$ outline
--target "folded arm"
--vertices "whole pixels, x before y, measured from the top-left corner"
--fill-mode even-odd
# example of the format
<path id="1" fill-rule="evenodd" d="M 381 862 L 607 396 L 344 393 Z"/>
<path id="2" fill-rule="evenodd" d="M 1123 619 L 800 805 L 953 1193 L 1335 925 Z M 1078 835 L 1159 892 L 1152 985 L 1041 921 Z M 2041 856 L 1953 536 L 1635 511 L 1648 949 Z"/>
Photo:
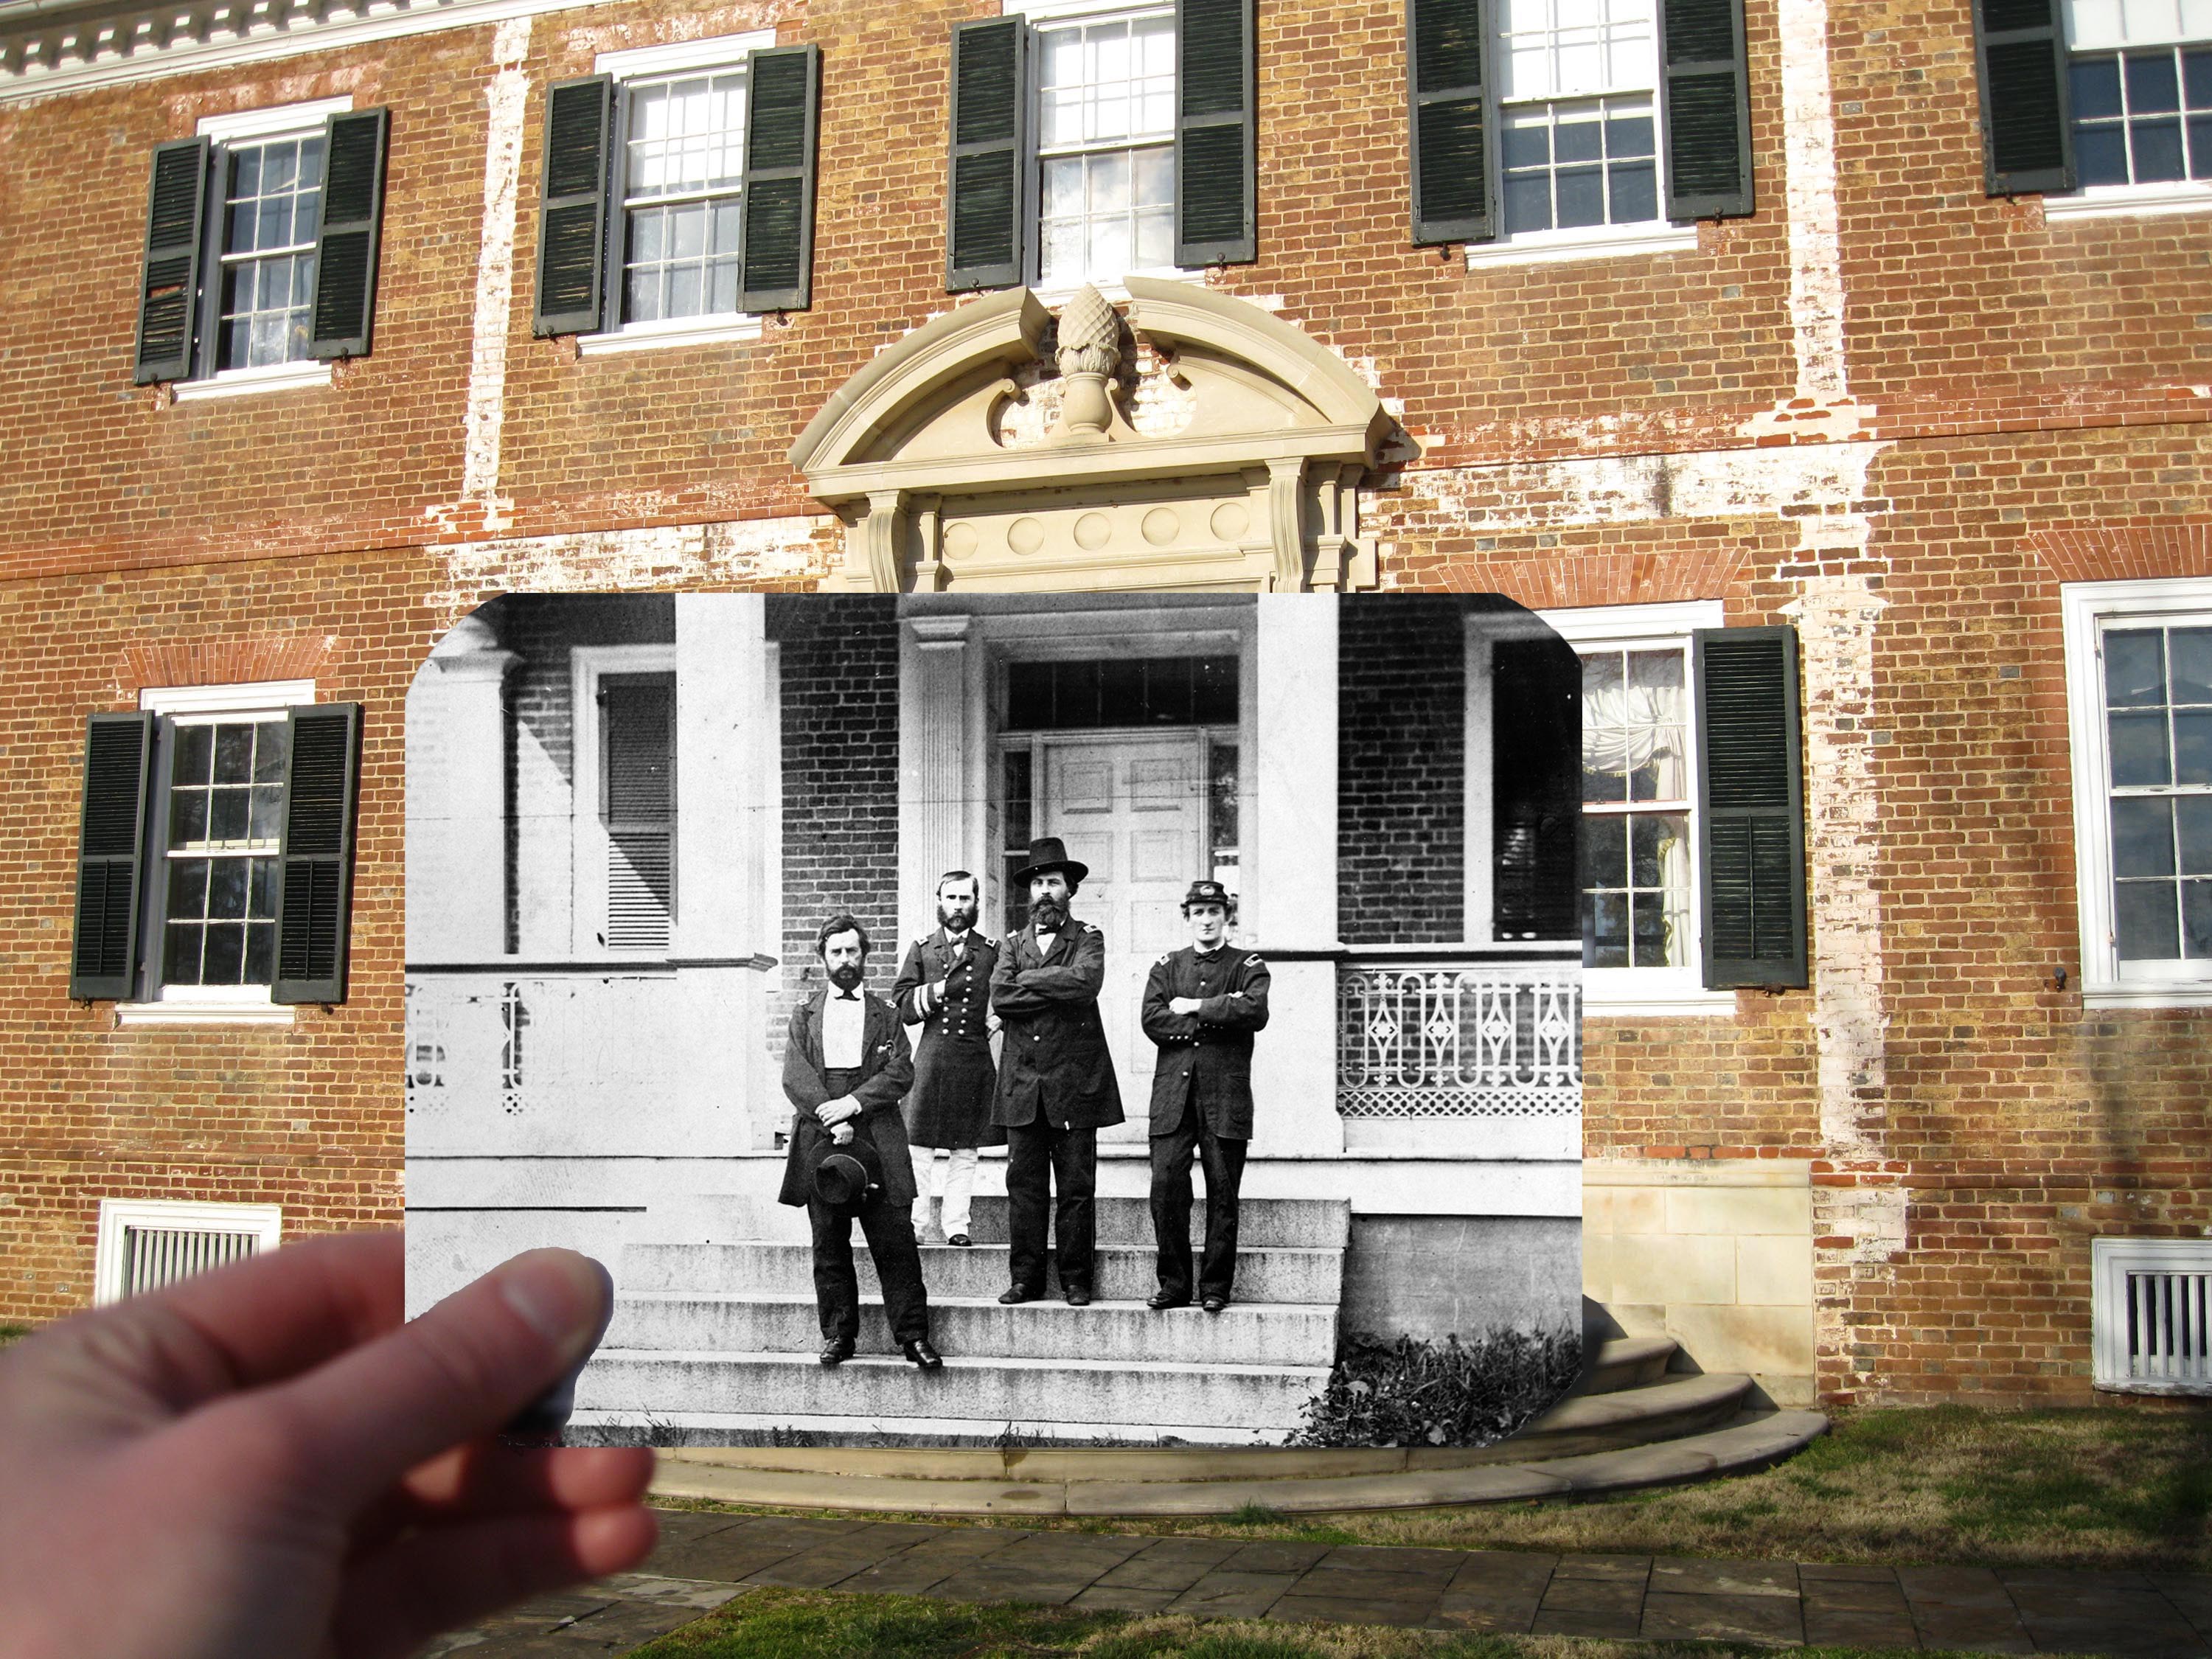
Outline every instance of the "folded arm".
<path id="1" fill-rule="evenodd" d="M 1201 1000 L 1196 1017 L 1202 1023 L 1236 1030 L 1257 1030 L 1266 1027 L 1268 1018 L 1267 1000 L 1272 977 L 1266 965 L 1248 959 L 1243 968 L 1239 983 L 1229 993 Z"/>
<path id="2" fill-rule="evenodd" d="M 1185 1039 L 1195 1034 L 1200 1022 L 1189 1014 L 1174 1012 L 1170 1007 L 1170 963 L 1159 961 L 1150 969 L 1141 1006 L 1140 1022 L 1145 1034 L 1157 1043 L 1164 1044 Z"/>
<path id="3" fill-rule="evenodd" d="M 1096 1001 L 1103 984 L 1104 941 L 1099 931 L 1087 928 L 1073 941 L 1066 961 L 1010 971 L 1011 952 L 1002 955 L 993 981 L 993 1005 L 1000 1015 L 1035 1013 L 1051 1005 Z"/>

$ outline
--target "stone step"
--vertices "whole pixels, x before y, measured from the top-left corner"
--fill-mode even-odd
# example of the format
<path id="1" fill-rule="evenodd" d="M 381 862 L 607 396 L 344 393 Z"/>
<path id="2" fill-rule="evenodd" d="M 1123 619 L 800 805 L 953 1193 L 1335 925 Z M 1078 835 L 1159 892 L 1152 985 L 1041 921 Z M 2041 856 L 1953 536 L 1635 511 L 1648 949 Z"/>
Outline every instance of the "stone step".
<path id="1" fill-rule="evenodd" d="M 932 1341 L 947 1356 L 1104 1360 L 1133 1363 L 1328 1367 L 1336 1355 L 1337 1309 L 1332 1304 L 1236 1304 L 1212 1316 L 1194 1307 L 1156 1312 L 1136 1300 L 1105 1301 L 1074 1309 L 1056 1299 L 1007 1306 L 993 1298 L 935 1296 L 931 1297 Z M 823 1340 L 811 1290 L 803 1294 L 766 1292 L 705 1294 L 685 1291 L 629 1292 L 619 1297 L 605 1342 L 614 1347 L 643 1351 L 807 1352 Z M 863 1352 L 896 1353 L 878 1297 L 864 1296 L 860 1343 Z"/>
<path id="2" fill-rule="evenodd" d="M 621 1255 L 620 1293 L 677 1291 L 703 1294 L 769 1293 L 812 1296 L 811 1248 L 805 1243 L 629 1245 Z M 1237 1304 L 1336 1304 L 1340 1300 L 1344 1256 L 1341 1249 L 1264 1246 L 1240 1248 L 1234 1289 Z M 925 1287 L 933 1298 L 994 1298 L 1010 1282 L 1007 1247 L 1002 1243 L 959 1247 L 928 1244 L 921 1248 Z M 1151 1246 L 1103 1246 L 1097 1252 L 1094 1294 L 1105 1301 L 1142 1301 L 1158 1288 L 1156 1258 Z M 878 1289 L 866 1249 L 856 1237 L 854 1256 L 864 1295 Z M 1058 1297 L 1057 1272 L 1048 1270 L 1048 1293 Z"/>
<path id="3" fill-rule="evenodd" d="M 1271 1479 L 1231 1475 L 1188 1477 L 1196 1468 L 1237 1454 L 1097 1451 L 1026 1452 L 1018 1474 L 950 1480 L 732 1462 L 757 1455 L 730 1451 L 675 1451 L 663 1454 L 652 1489 L 656 1495 L 770 1505 L 914 1513 L 1066 1515 L 1124 1517 L 1224 1515 L 1252 1505 L 1291 1514 L 1585 1497 L 1763 1468 L 1791 1455 L 1826 1430 L 1826 1419 L 1814 1412 L 1746 1413 L 1722 1426 L 1665 1443 L 1580 1455 L 1452 1468 L 1431 1466 Z M 1181 1458 L 1187 1478 L 1129 1478 L 1133 1459 L 1158 1460 Z"/>
<path id="4" fill-rule="evenodd" d="M 1672 1337 L 1659 1335 L 1609 1339 L 1600 1345 L 1579 1393 L 1585 1395 L 1612 1392 L 1657 1382 L 1666 1375 L 1668 1365 L 1680 1346 Z"/>
<path id="5" fill-rule="evenodd" d="M 1240 1249 L 1272 1246 L 1343 1249 L 1349 1237 L 1349 1204 L 1340 1200 L 1247 1197 L 1239 1201 L 1238 1216 Z M 1099 1243 L 1154 1247 L 1155 1240 L 1148 1200 L 1135 1197 L 1103 1197 L 1095 1200 L 1096 1235 Z M 972 1200 L 970 1235 L 977 1243 L 1005 1243 L 1007 1240 L 1007 1200 L 1003 1194 L 978 1194 Z M 1204 1233 L 1203 1190 L 1192 1206 L 1192 1237 L 1202 1243 Z"/>
<path id="6" fill-rule="evenodd" d="M 1018 1438 L 1044 1425 L 1047 1437 L 1107 1437 L 1136 1425 L 1151 1439 L 1164 1426 L 1185 1440 L 1249 1444 L 1255 1432 L 1277 1439 L 1300 1422 L 1304 1405 L 1326 1384 L 1327 1368 L 1243 1366 L 948 1356 L 942 1370 L 926 1373 L 901 1359 L 863 1355 L 833 1369 L 820 1366 L 811 1346 L 804 1352 L 739 1353 L 602 1348 L 580 1379 L 575 1406 L 586 1422 L 680 1423 L 695 1417 L 742 1415 L 771 1425 L 799 1417 L 837 1420 L 848 1438 L 866 1439 L 913 1419 L 967 1424 L 979 1443 L 1009 1431 Z"/>

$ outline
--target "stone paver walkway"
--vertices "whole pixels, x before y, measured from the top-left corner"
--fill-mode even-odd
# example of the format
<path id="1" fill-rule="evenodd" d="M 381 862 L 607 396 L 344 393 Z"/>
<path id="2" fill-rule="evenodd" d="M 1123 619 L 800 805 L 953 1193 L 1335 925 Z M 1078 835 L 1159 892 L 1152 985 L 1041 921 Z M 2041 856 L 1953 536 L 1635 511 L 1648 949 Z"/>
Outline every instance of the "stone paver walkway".
<path id="1" fill-rule="evenodd" d="M 623 1654 L 754 1586 L 768 1584 L 1122 1610 L 1623 1638 L 1729 1638 L 1779 1645 L 1830 1643 L 2009 1654 L 2065 1653 L 2144 1659 L 2212 1656 L 2212 1578 L 2134 1572 L 1868 1566 L 1325 1545 L 664 1511 L 662 1542 L 644 1571 L 538 1602 L 431 1648 L 471 1659 L 580 1659 L 584 1653 Z"/>

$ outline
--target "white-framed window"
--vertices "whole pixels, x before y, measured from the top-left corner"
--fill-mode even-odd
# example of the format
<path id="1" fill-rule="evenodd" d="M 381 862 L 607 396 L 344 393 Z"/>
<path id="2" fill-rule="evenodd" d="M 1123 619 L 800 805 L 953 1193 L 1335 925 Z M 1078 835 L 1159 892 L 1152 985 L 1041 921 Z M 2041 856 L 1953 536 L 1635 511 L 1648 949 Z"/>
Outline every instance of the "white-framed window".
<path id="1" fill-rule="evenodd" d="M 319 246 L 328 159 L 330 117 L 351 112 L 355 100 L 347 96 L 200 119 L 196 133 L 210 143 L 210 164 L 198 367 L 191 379 L 178 383 L 177 396 L 183 400 L 330 383 L 331 364 L 315 358 L 311 349 L 319 270 Z"/>
<path id="2" fill-rule="evenodd" d="M 616 84 L 609 222 L 609 267 L 604 326 L 578 342 L 584 353 L 757 337 L 760 319 L 739 309 L 750 52 L 775 46 L 775 31 L 763 31 L 600 54 L 594 72 L 612 76 Z"/>
<path id="3" fill-rule="evenodd" d="M 676 899 L 676 651 L 672 645 L 576 647 L 571 652 L 575 805 L 574 947 L 578 956 L 666 956 L 672 942 Z"/>
<path id="4" fill-rule="evenodd" d="M 276 870 L 289 752 L 288 714 L 291 707 L 314 702 L 313 681 L 149 689 L 141 693 L 140 708 L 158 716 L 152 777 L 155 796 L 145 875 L 142 994 L 117 1010 L 123 1023 L 291 1022 L 292 1010 L 270 1000 L 276 964 Z"/>
<path id="5" fill-rule="evenodd" d="M 2064 585 L 2061 591 L 2068 679 L 2084 1000 L 2089 1003 L 2212 1006 L 2212 578 Z"/>
<path id="6" fill-rule="evenodd" d="M 1543 611 L 1538 614 L 1576 650 L 1583 668 L 1583 867 L 1581 874 L 1585 1006 L 1608 1012 L 1661 1014 L 1733 1012 L 1735 993 L 1704 989 L 1698 933 L 1698 738 L 1691 675 L 1692 633 L 1724 623 L 1721 601 L 1690 602 Z"/>
<path id="7" fill-rule="evenodd" d="M 95 1249 L 94 1303 L 104 1305 L 276 1248 L 282 1230 L 282 1207 L 274 1204 L 235 1204 L 182 1200 L 102 1199 L 100 1205 Z"/>
<path id="8" fill-rule="evenodd" d="M 1037 168 L 1029 279 L 1052 301 L 1089 282 L 1118 299 L 1122 276 L 1192 277 L 1175 264 L 1176 51 L 1176 12 L 1173 4 L 1101 4 L 1098 0 L 1003 0 L 1003 14 L 1024 16 L 1030 25 L 1030 131 L 1035 135 Z"/>
<path id="9" fill-rule="evenodd" d="M 1494 15 L 1494 58 L 1498 73 L 1499 235 L 1492 242 L 1468 245 L 1471 264 L 1603 252 L 1637 252 L 1695 246 L 1695 226 L 1674 226 L 1664 218 L 1663 146 L 1660 145 L 1656 0 L 1498 0 Z"/>
<path id="10" fill-rule="evenodd" d="M 2067 42 L 2070 135 L 2079 190 L 2075 195 L 2046 197 L 2045 214 L 2062 218 L 2079 213 L 2212 210 L 2212 4 L 2206 0 L 2063 0 Z"/>

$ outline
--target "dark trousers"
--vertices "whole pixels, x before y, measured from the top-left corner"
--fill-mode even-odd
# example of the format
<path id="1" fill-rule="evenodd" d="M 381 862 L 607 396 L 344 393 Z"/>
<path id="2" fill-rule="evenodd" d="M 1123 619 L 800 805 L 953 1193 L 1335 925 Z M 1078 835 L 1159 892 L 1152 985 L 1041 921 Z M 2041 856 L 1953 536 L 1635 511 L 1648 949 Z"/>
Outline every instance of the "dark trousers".
<path id="1" fill-rule="evenodd" d="M 1172 1131 L 1151 1137 L 1151 1210 L 1157 1245 L 1157 1271 L 1160 1290 L 1171 1297 L 1188 1300 L 1192 1295 L 1191 1207 L 1194 1200 L 1190 1172 L 1194 1154 L 1202 1161 L 1206 1188 L 1205 1243 L 1197 1289 L 1200 1298 L 1231 1296 L 1237 1243 L 1239 1191 L 1248 1143 L 1244 1139 L 1218 1138 L 1207 1127 L 1195 1099 L 1187 1097 L 1180 1121 Z"/>
<path id="2" fill-rule="evenodd" d="M 1051 1223 L 1062 1291 L 1092 1291 L 1095 1233 L 1096 1129 L 1088 1127 L 1054 1127 L 1040 1115 L 1030 1124 L 1007 1127 L 1006 1182 L 1009 1204 L 1010 1275 L 1012 1284 L 1034 1296 L 1042 1295 L 1045 1287 L 1047 1216 L 1053 1188 L 1058 1191 Z"/>
<path id="3" fill-rule="evenodd" d="M 920 1258 L 907 1209 L 876 1195 L 860 1206 L 856 1214 L 875 1265 L 892 1338 L 901 1343 L 929 1337 L 929 1317 Z M 833 1211 L 817 1199 L 806 1206 L 812 1231 L 813 1273 L 821 1328 L 825 1340 L 857 1339 L 860 1328 L 860 1296 L 851 1245 L 852 1211 Z"/>
<path id="4" fill-rule="evenodd" d="M 900 1343 L 928 1338 L 928 1311 L 919 1254 L 906 1206 L 886 1202 L 878 1192 L 859 1205 L 856 1214 L 875 1265 L 891 1334 Z M 820 1324 L 825 1340 L 857 1339 L 860 1324 L 859 1288 L 851 1250 L 851 1224 L 856 1212 L 831 1210 L 818 1199 L 810 1199 L 807 1207 L 812 1234 L 813 1273 Z M 858 1076 L 857 1072 L 836 1067 L 823 1079 L 834 1095 L 847 1091 Z M 854 1119 L 855 1132 L 866 1133 Z"/>

